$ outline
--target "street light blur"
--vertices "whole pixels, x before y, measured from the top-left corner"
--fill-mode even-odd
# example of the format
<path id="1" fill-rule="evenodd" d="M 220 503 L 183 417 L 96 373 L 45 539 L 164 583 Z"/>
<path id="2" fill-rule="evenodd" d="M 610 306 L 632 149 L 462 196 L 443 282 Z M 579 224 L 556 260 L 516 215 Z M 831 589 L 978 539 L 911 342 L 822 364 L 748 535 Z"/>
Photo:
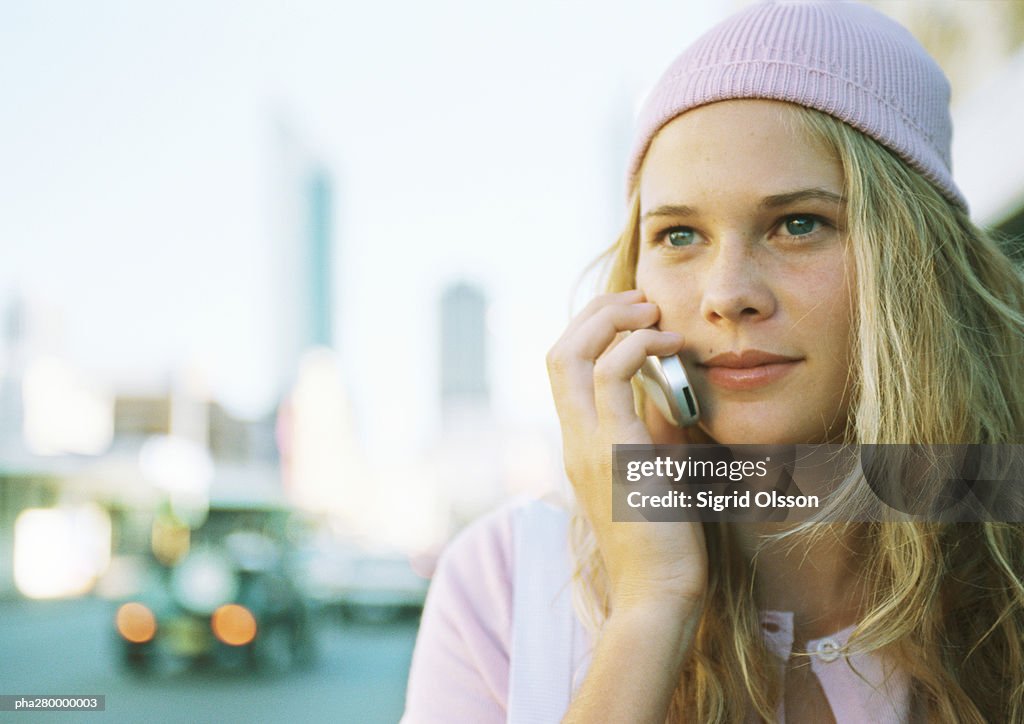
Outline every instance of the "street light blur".
<path id="1" fill-rule="evenodd" d="M 17 588 L 24 595 L 31 598 L 56 598 L 80 595 L 90 590 L 110 562 L 111 528 L 109 516 L 103 509 L 91 502 L 77 507 L 45 509 L 35 508 L 23 510 L 18 516 L 15 523 L 14 556 L 14 577 Z"/>

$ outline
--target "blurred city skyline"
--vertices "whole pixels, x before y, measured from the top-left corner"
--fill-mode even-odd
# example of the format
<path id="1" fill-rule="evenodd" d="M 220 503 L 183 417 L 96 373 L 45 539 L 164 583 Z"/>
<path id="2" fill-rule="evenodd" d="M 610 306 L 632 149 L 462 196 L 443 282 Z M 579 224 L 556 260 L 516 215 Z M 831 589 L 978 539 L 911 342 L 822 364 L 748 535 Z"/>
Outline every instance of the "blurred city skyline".
<path id="1" fill-rule="evenodd" d="M 609 243 L 621 205 L 621 176 L 634 104 L 674 52 L 709 21 L 705 12 L 663 2 L 630 8 L 566 3 L 486 9 L 459 2 L 391 9 L 309 2 L 297 4 L 187 3 L 174 7 L 117 4 L 5 5 L 2 14 L 0 79 L 11 111 L 0 118 L 0 154 L 8 171 L 0 185 L 0 235 L 9 240 L 0 303 L 22 295 L 46 318 L 47 343 L 95 378 L 121 388 L 156 389 L 182 373 L 206 380 L 212 395 L 239 415 L 263 416 L 282 396 L 281 345 L 279 310 L 294 304 L 281 277 L 281 128 L 294 149 L 325 169 L 333 188 L 333 333 L 362 440 L 377 451 L 397 443 L 401 453 L 420 451 L 434 440 L 439 419 L 439 311 L 442 288 L 463 280 L 486 290 L 494 413 L 517 424 L 554 426 L 542 359 L 568 318 L 571 287 L 586 265 Z"/>
<path id="2" fill-rule="evenodd" d="M 557 421 L 545 370 L 544 355 L 594 288 L 588 265 L 610 244 L 622 220 L 625 166 L 635 113 L 649 87 L 678 52 L 714 22 L 750 0 L 709 3 L 651 0 L 634 2 L 402 3 L 266 2 L 11 1 L 0 4 L 0 241 L 0 592 L 11 681 L 48 682 L 47 691 L 104 691 L 118 711 L 280 715 L 395 720 L 411 654 L 414 625 L 382 625 L 372 617 L 421 607 L 439 549 L 464 525 L 513 494 L 536 494 L 564 483 Z M 871 3 L 906 23 L 943 65 L 954 84 L 954 172 L 977 221 L 1024 240 L 1024 148 L 1018 127 L 1024 102 L 1024 4 L 993 0 L 890 0 Z M 372 616 L 366 627 L 319 628 L 320 669 L 270 682 L 262 678 L 173 677 L 148 683 L 120 675 L 141 643 L 193 656 L 182 620 L 207 629 L 185 602 L 191 564 L 223 553 L 220 583 L 254 579 L 251 553 L 262 552 L 267 591 L 290 592 L 292 619 L 302 621 L 300 598 L 323 613 L 321 624 L 364 608 Z M 115 625 L 111 601 L 129 601 L 153 618 L 145 641 Z M 226 587 L 216 601 L 268 623 L 273 614 Z M 295 708 L 283 692 L 328 691 Z M 260 623 L 248 636 L 264 650 L 271 628 Z M 295 520 L 275 539 L 270 520 Z M 311 638 L 285 652 L 302 655 Z"/>
<path id="3" fill-rule="evenodd" d="M 7 112 L 0 115 L 0 234 L 7 254 L 0 271 L 0 306 L 27 298 L 43 348 L 65 358 L 87 376 L 118 390 L 158 391 L 185 377 L 239 416 L 262 417 L 273 410 L 298 371 L 287 326 L 295 321 L 296 276 L 288 270 L 288 213 L 300 179 L 288 177 L 287 165 L 296 159 L 320 170 L 329 186 L 330 304 L 319 322 L 329 323 L 360 442 L 370 455 L 418 458 L 440 434 L 440 308 L 443 289 L 464 281 L 482 290 L 487 300 L 488 376 L 492 414 L 506 425 L 557 432 L 542 358 L 568 320 L 573 284 L 614 235 L 622 207 L 622 173 L 635 107 L 677 50 L 731 9 L 684 3 L 542 3 L 480 6 L 466 2 L 380 7 L 311 1 L 300 3 L 74 4 L 6 3 L 0 10 L 0 86 L 7 92 Z M 990 31 L 1004 2 L 878 2 L 923 34 L 955 46 L 946 61 L 959 64 L 956 47 L 1001 48 Z M 1013 154 L 981 154 L 972 146 L 957 157 L 969 196 L 992 178 L 987 163 Z M 992 113 L 967 114 L 963 127 L 982 133 Z"/>

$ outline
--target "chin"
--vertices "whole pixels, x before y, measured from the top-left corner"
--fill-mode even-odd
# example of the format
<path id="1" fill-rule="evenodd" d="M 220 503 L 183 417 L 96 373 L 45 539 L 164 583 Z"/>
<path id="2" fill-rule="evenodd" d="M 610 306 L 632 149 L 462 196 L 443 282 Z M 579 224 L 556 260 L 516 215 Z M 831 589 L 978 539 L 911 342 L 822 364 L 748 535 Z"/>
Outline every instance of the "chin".
<path id="1" fill-rule="evenodd" d="M 791 421 L 769 418 L 765 419 L 750 415 L 742 416 L 737 415 L 728 420 L 709 420 L 701 425 L 705 433 L 716 442 L 723 444 L 743 444 L 776 445 L 805 444 L 824 439 L 824 430 L 811 431 L 795 424 Z"/>

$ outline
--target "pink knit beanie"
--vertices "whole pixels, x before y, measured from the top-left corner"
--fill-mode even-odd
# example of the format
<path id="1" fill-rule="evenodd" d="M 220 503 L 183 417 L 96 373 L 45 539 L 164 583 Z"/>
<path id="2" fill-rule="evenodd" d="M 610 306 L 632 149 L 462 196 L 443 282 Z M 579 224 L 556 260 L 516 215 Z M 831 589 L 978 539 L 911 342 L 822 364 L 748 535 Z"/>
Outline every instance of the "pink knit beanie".
<path id="1" fill-rule="evenodd" d="M 940 68 L 906 29 L 874 9 L 858 3 L 838 1 L 804 2 L 792 1 L 758 3 L 730 17 L 703 35 L 674 61 L 648 97 L 637 121 L 637 131 L 628 169 L 628 189 L 632 189 L 651 140 L 661 127 L 687 110 L 721 100 L 747 98 L 775 99 L 813 108 L 840 119 L 889 148 L 936 186 L 945 198 L 966 211 L 967 203 L 952 178 L 950 152 L 952 126 L 949 111 L 949 84 Z"/>

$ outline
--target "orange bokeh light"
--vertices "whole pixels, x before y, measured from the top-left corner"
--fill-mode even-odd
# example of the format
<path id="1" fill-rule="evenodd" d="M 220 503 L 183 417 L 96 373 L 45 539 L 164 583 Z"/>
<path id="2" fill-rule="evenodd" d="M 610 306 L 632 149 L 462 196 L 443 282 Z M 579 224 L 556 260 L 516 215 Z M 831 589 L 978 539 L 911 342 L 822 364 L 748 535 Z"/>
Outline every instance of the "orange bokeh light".
<path id="1" fill-rule="evenodd" d="M 151 610 L 139 602 L 130 602 L 124 604 L 118 609 L 115 620 L 118 633 L 128 641 L 134 643 L 146 643 L 154 638 L 157 628 L 156 619 Z"/>
<path id="2" fill-rule="evenodd" d="M 241 646 L 249 643 L 255 638 L 257 630 L 256 620 L 251 612 L 243 606 L 236 604 L 228 604 L 220 607 L 214 612 L 211 618 L 211 627 L 216 637 L 224 643 L 233 646 Z"/>

